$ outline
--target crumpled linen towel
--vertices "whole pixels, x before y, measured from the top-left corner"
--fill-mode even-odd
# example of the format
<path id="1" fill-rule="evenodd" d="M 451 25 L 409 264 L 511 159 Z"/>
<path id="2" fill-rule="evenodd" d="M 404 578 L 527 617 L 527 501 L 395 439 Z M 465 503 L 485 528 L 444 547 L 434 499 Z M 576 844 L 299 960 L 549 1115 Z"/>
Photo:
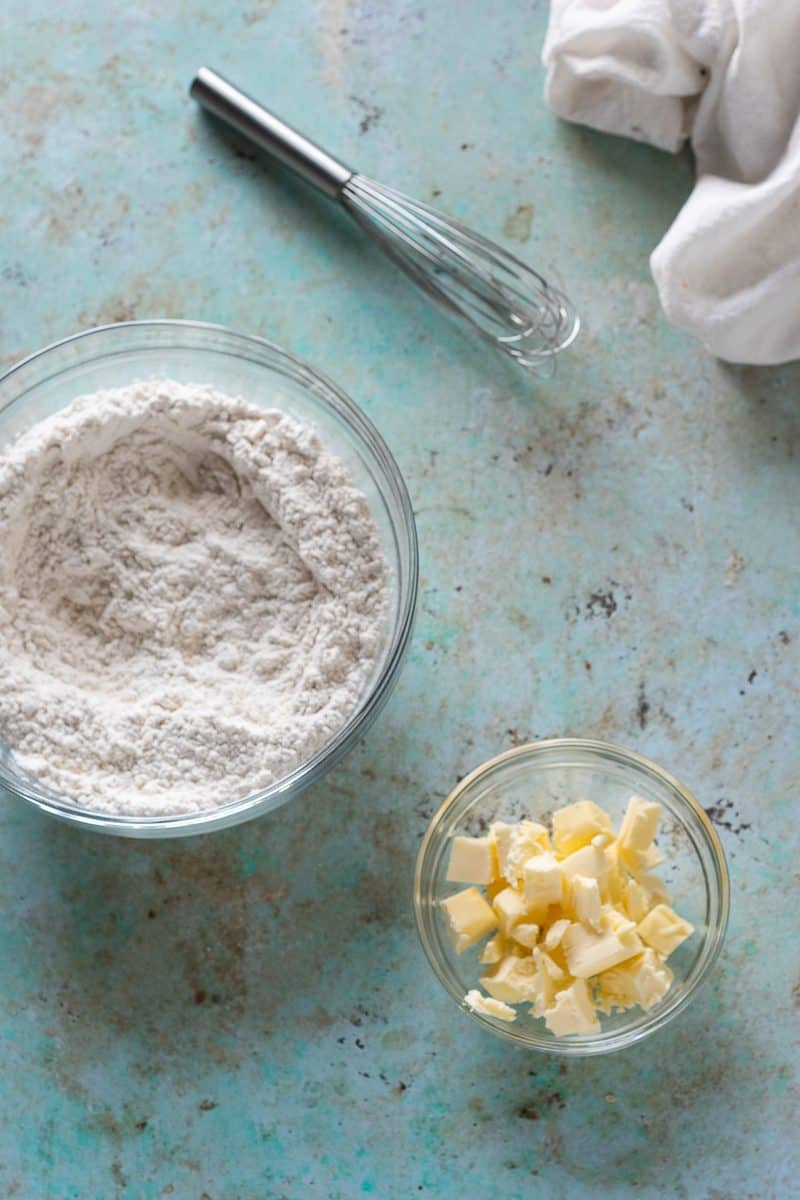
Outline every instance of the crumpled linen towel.
<path id="1" fill-rule="evenodd" d="M 696 160 L 697 180 L 691 195 L 651 257 L 651 267 L 664 311 L 674 324 L 700 337 L 713 354 L 733 362 L 769 364 L 800 358 L 800 0 L 553 0 L 542 60 L 547 68 L 546 99 L 559 116 L 608 132 L 629 136 L 674 152 L 690 137 Z"/>

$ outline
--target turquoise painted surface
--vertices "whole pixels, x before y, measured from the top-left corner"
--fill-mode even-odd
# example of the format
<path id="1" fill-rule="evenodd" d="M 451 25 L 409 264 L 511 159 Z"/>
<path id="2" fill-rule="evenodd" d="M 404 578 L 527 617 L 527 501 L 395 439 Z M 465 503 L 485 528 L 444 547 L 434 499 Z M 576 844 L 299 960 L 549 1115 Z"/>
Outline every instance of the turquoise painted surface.
<path id="1" fill-rule="evenodd" d="M 0 1193 L 35 1200 L 175 1197 L 199 1200 L 413 1195 L 716 1200 L 798 1196 L 798 1002 L 797 666 L 800 643 L 799 371 L 725 368 L 663 322 L 647 272 L 647 255 L 691 187 L 691 162 L 559 125 L 543 107 L 539 61 L 545 6 L 389 0 L 140 0 L 139 4 L 4 0 L 0 44 L 0 354 L 6 363 L 79 327 L 159 314 L 206 319 L 267 335 L 311 359 L 346 387 L 381 427 L 406 475 L 418 515 L 424 578 L 416 640 L 398 691 L 365 745 L 297 804 L 253 825 L 198 841 L 143 846 L 82 836 L 6 800 L 0 811 Z M 713 813 L 730 859 L 735 898 L 729 939 L 719 973 L 684 1018 L 649 1042 L 608 1060 L 563 1066 L 492 1040 L 460 1015 L 429 974 L 411 925 L 412 859 L 430 814 L 459 775 L 511 742 L 556 733 L 606 736 L 645 752 L 681 776 Z M 459 215 L 553 274 L 581 306 L 586 332 L 551 384 L 527 380 L 452 329 L 326 204 L 213 129 L 185 98 L 192 71 L 208 60 L 365 170 Z"/>

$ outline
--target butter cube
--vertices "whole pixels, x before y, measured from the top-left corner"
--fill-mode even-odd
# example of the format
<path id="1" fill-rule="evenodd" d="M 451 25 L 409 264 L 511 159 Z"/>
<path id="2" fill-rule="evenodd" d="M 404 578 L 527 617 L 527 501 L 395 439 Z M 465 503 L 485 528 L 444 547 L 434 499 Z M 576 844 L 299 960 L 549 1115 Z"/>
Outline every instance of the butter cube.
<path id="1" fill-rule="evenodd" d="M 499 962 L 505 955 L 508 951 L 507 944 L 502 935 L 498 933 L 488 940 L 483 949 L 479 959 L 479 963 L 487 965 L 493 965 Z"/>
<path id="2" fill-rule="evenodd" d="M 597 878 L 575 875 L 572 880 L 570 893 L 572 906 L 578 921 L 599 933 L 601 917 L 601 900 L 599 886 Z"/>
<path id="3" fill-rule="evenodd" d="M 512 1023 L 516 1018 L 517 1014 L 510 1006 L 496 999 L 485 997 L 476 989 L 472 989 L 464 996 L 464 1002 L 474 1012 Z"/>
<path id="4" fill-rule="evenodd" d="M 574 922 L 563 935 L 562 944 L 570 973 L 577 978 L 585 979 L 596 975 L 613 967 L 640 952 L 643 947 L 635 933 L 626 937 L 609 930 L 601 933 L 597 933 Z"/>
<path id="5" fill-rule="evenodd" d="M 526 999 L 533 1000 L 533 979 L 537 969 L 532 957 L 522 957 L 512 954 L 504 958 L 492 973 L 481 978 L 480 983 L 488 993 L 497 999 L 510 1003 L 518 1003 Z"/>
<path id="6" fill-rule="evenodd" d="M 476 887 L 470 887 L 442 901 L 450 935 L 457 953 L 460 954 L 465 949 L 474 944 L 496 927 L 497 919 L 492 909 Z"/>
<path id="7" fill-rule="evenodd" d="M 646 916 L 651 906 L 648 892 L 639 881 L 631 878 L 626 883 L 624 898 L 624 909 L 631 921 L 637 924 Z"/>
<path id="8" fill-rule="evenodd" d="M 548 929 L 544 938 L 544 947 L 546 951 L 554 951 L 560 944 L 564 934 L 572 922 L 567 918 L 562 918 L 553 922 Z"/>
<path id="9" fill-rule="evenodd" d="M 501 932 L 505 936 L 510 937 L 515 926 L 521 922 L 528 914 L 528 909 L 524 897 L 512 887 L 508 886 L 494 898 L 492 906 Z"/>
<path id="10" fill-rule="evenodd" d="M 667 992 L 671 984 L 672 974 L 656 951 L 648 947 L 640 954 L 600 975 L 597 980 L 598 1001 L 605 1012 L 613 1008 L 624 1009 L 637 1005 L 646 1011 L 655 1005 Z"/>
<path id="11" fill-rule="evenodd" d="M 531 923 L 519 923 L 513 929 L 513 935 L 514 941 L 526 948 L 531 949 L 536 945 L 539 934 L 539 925 Z"/>
<path id="12" fill-rule="evenodd" d="M 524 896 L 530 910 L 539 913 L 547 912 L 548 905 L 561 903 L 563 891 L 562 867 L 551 853 L 544 852 L 526 860 L 523 870 Z"/>
<path id="13" fill-rule="evenodd" d="M 555 981 L 560 981 L 566 979 L 566 973 L 547 952 L 538 947 L 534 951 L 533 956 L 533 960 L 538 969 L 542 971 L 551 979 Z"/>
<path id="14" fill-rule="evenodd" d="M 592 801 L 579 801 L 555 811 L 552 818 L 553 832 L 553 842 L 557 853 L 563 857 L 573 853 L 591 842 L 596 835 L 607 833 L 613 837 L 613 826 L 609 815 Z"/>
<path id="15" fill-rule="evenodd" d="M 645 851 L 652 843 L 656 834 L 661 813 L 661 806 L 656 803 L 646 801 L 640 797 L 634 795 L 630 799 L 619 831 L 618 842 L 622 852 L 633 851 L 638 852 Z"/>
<path id="16" fill-rule="evenodd" d="M 602 930 L 614 933 L 624 944 L 637 945 L 636 924 L 622 911 L 609 904 L 604 904 L 601 909 L 601 922 Z"/>
<path id="17" fill-rule="evenodd" d="M 494 845 L 489 837 L 477 837 L 455 836 L 452 842 L 447 878 L 449 882 L 469 883 L 486 885 L 492 882 L 496 875 L 496 854 Z"/>
<path id="18" fill-rule="evenodd" d="M 637 926 L 637 932 L 646 943 L 666 958 L 687 938 L 693 933 L 694 927 L 665 904 L 657 904 Z"/>
<path id="19" fill-rule="evenodd" d="M 609 868 L 606 885 L 606 889 L 609 900 L 616 905 L 622 904 L 624 900 L 626 882 L 628 878 L 628 873 L 624 864 L 620 860 L 618 843 L 614 841 L 604 849 Z"/>
<path id="20" fill-rule="evenodd" d="M 511 886 L 518 886 L 522 876 L 524 863 L 532 856 L 550 849 L 550 839 L 546 827 L 536 822 L 526 820 L 514 825 L 503 822 L 495 822 L 490 827 L 489 836 L 495 848 L 499 872 Z"/>
<path id="21" fill-rule="evenodd" d="M 576 979 L 570 986 L 560 991 L 555 997 L 553 1006 L 545 1012 L 545 1020 L 548 1029 L 556 1036 L 566 1036 L 572 1034 L 600 1033 L 600 1024 L 586 982 L 582 979 Z"/>
<path id="22" fill-rule="evenodd" d="M 601 896 L 605 897 L 608 893 L 608 887 L 610 871 L 610 863 L 607 851 L 602 848 L 589 844 L 570 855 L 561 862 L 561 866 L 567 886 L 570 887 L 575 877 L 579 876 L 596 879 Z"/>
<path id="23" fill-rule="evenodd" d="M 566 986 L 569 981 L 568 977 L 554 961 L 537 946 L 533 952 L 533 960 L 536 967 L 536 972 L 531 983 L 532 999 L 531 1013 L 537 1017 L 543 1017 L 546 1011 L 552 1007 L 559 988 Z"/>
<path id="24" fill-rule="evenodd" d="M 621 825 L 618 840 L 620 862 L 636 873 L 649 870 L 663 862 L 663 857 L 653 843 L 661 814 L 661 806 L 632 795 Z"/>

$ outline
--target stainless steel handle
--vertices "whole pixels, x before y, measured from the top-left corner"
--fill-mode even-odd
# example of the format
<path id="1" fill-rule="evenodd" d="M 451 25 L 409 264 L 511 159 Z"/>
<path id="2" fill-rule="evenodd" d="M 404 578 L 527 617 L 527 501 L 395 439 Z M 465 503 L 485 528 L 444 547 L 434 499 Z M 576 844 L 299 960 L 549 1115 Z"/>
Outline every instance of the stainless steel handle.
<path id="1" fill-rule="evenodd" d="M 206 109 L 239 131 L 243 135 L 268 152 L 331 198 L 338 199 L 344 186 L 354 173 L 351 169 L 334 158 L 210 68 L 202 67 L 197 73 L 190 87 L 190 94 Z"/>

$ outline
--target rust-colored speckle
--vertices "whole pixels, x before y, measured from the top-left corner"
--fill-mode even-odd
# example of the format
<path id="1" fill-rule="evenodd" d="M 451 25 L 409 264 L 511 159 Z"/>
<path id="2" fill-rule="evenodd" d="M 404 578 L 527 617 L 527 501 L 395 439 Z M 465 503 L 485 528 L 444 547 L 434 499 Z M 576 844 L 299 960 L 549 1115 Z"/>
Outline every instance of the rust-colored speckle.
<path id="1" fill-rule="evenodd" d="M 515 209 L 505 220 L 503 224 L 503 231 L 506 236 L 521 243 L 527 242 L 530 238 L 534 209 L 533 204 L 522 204 Z"/>
<path id="2" fill-rule="evenodd" d="M 124 1174 L 120 1161 L 114 1160 L 111 1167 L 111 1173 L 118 1187 L 125 1189 L 128 1183 L 128 1177 Z"/>

